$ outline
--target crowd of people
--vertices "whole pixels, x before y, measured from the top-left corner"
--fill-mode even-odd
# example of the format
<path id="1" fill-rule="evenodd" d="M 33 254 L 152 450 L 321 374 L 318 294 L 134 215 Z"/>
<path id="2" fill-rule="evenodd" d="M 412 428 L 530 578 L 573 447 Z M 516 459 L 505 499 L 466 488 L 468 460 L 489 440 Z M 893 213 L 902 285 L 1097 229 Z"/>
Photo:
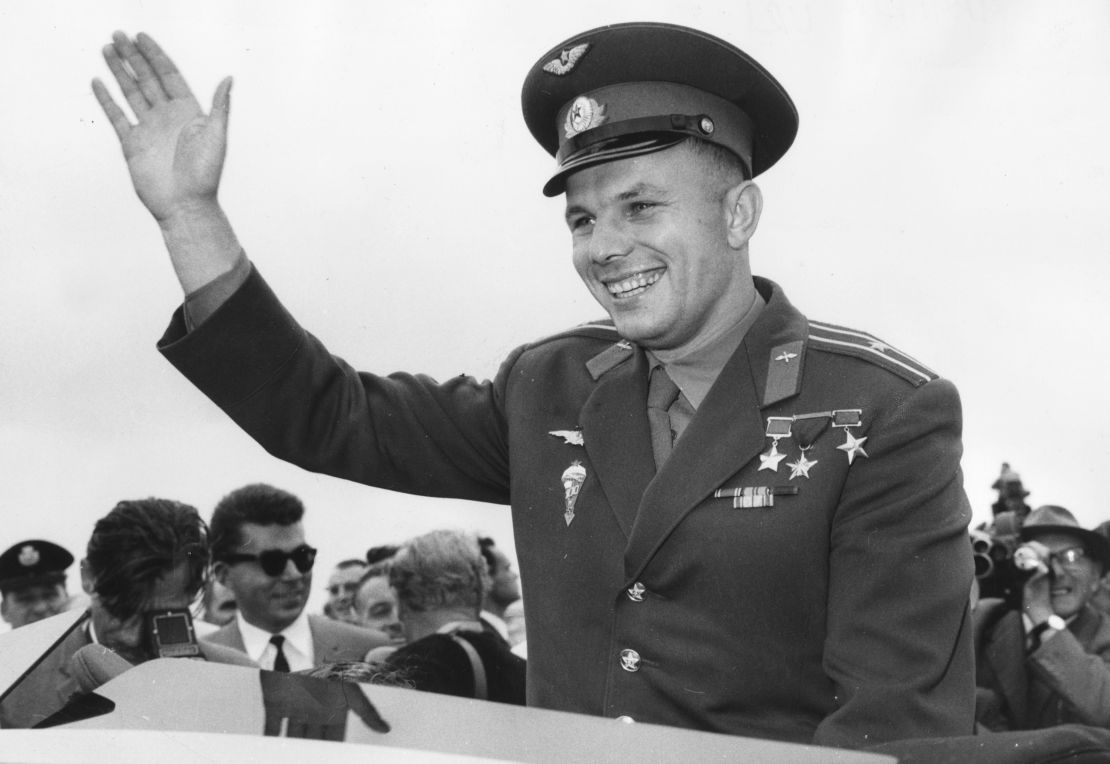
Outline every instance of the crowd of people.
<path id="1" fill-rule="evenodd" d="M 77 607 L 89 616 L 0 707 L 0 727 L 28 727 L 49 719 L 86 689 L 72 679 L 83 647 L 106 646 L 129 666 L 182 649 L 180 645 L 160 645 L 151 637 L 156 618 L 180 613 L 197 637 L 186 656 L 236 665 L 371 682 L 524 705 L 526 646 L 519 578 L 510 560 L 493 539 L 458 530 L 436 530 L 399 543 L 369 547 L 363 556 L 343 559 L 329 572 L 322 614 L 307 613 L 317 550 L 308 543 L 304 505 L 295 495 L 268 484 L 251 484 L 232 491 L 218 503 L 207 522 L 188 504 L 157 498 L 123 501 L 97 522 L 79 564 L 80 591 L 70 592 L 66 578 L 75 556 L 57 543 L 41 539 L 20 540 L 0 555 L 0 616 L 13 630 Z M 1028 506 L 1020 475 L 1004 464 L 992 520 L 971 531 L 976 574 L 971 594 L 976 660 L 976 720 L 982 731 L 1029 730 L 1074 723 L 1110 727 L 1110 520 L 1093 529 L 1083 528 L 1068 509 L 1054 505 Z"/>
<path id="2" fill-rule="evenodd" d="M 977 574 L 972 593 L 976 663 L 976 721 L 985 729 L 995 731 L 1042 729 L 1070 723 L 1110 728 L 1110 520 L 1090 529 L 1082 527 L 1070 510 L 1052 503 L 1032 508 L 1025 502 L 1028 494 L 1018 473 L 1005 464 L 995 487 L 999 494 L 991 520 L 971 532 Z"/>
<path id="3" fill-rule="evenodd" d="M 0 727 L 29 727 L 46 721 L 90 688 L 73 679 L 89 645 L 103 646 L 121 660 L 117 670 L 158 657 L 188 657 L 284 672 L 327 672 L 342 664 L 362 677 L 404 687 L 517 704 L 524 704 L 525 664 L 521 625 L 519 580 L 510 560 L 491 538 L 460 530 L 437 530 L 394 545 L 371 547 L 363 557 L 342 560 L 330 574 L 323 614 L 307 613 L 317 550 L 307 542 L 304 504 L 292 493 L 267 484 L 249 484 L 231 492 L 216 505 L 207 523 L 191 505 L 160 498 L 123 501 L 97 522 L 79 566 L 83 598 L 69 595 L 66 578 L 75 556 L 58 544 L 37 538 L 16 543 L 0 556 L 1 615 L 15 629 L 78 606 L 86 609 L 85 619 L 0 705 Z M 171 643 L 159 635 L 159 627 L 176 616 L 191 636 Z"/>

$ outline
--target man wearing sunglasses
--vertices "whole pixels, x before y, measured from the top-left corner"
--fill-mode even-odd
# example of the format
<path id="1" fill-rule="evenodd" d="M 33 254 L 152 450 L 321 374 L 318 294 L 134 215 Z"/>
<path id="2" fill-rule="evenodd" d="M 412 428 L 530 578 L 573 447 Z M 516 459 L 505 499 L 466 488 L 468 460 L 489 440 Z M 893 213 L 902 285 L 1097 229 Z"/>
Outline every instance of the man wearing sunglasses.
<path id="1" fill-rule="evenodd" d="M 1017 612 L 999 600 L 984 600 L 976 607 L 979 701 L 976 713 L 981 724 L 993 730 L 1036 729 L 1071 723 L 1101 726 L 1110 725 L 1110 621 L 1090 604 L 1101 585 L 1101 577 L 1110 565 L 1110 541 L 1100 534 L 1082 528 L 1069 510 L 1049 504 L 1030 512 L 1019 534 L 1025 544 L 1014 556 L 1027 555 L 1040 563 L 1023 586 L 1022 612 Z"/>
<path id="2" fill-rule="evenodd" d="M 362 659 L 369 650 L 388 641 L 377 633 L 304 612 L 311 590 L 316 550 L 306 543 L 303 524 L 304 507 L 298 496 L 266 484 L 251 484 L 231 492 L 218 503 L 212 515 L 213 573 L 219 582 L 231 589 L 240 608 L 234 620 L 204 639 L 242 651 L 266 669 L 294 672 L 337 661 Z"/>

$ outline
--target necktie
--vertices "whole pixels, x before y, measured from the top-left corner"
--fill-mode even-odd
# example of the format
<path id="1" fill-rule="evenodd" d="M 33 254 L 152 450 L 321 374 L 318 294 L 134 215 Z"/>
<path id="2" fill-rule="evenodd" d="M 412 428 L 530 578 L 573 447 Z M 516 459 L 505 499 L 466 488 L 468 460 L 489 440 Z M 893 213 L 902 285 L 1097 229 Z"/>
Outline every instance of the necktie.
<path id="1" fill-rule="evenodd" d="M 679 389 L 660 364 L 653 369 L 649 382 L 647 409 L 652 438 L 653 453 L 658 471 L 670 454 L 673 446 L 674 436 L 668 411 L 677 399 L 680 393 Z"/>
<path id="2" fill-rule="evenodd" d="M 273 634 L 270 639 L 270 643 L 274 645 L 276 649 L 276 654 L 273 665 L 273 670 L 280 672 L 290 672 L 290 666 L 283 651 L 283 644 L 285 640 L 285 636 L 278 634 Z"/>

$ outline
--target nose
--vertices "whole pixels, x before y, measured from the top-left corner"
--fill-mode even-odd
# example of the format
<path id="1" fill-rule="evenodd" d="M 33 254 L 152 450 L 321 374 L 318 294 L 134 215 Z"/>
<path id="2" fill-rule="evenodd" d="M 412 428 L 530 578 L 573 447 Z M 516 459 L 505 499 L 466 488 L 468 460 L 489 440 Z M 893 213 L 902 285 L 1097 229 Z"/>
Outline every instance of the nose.
<path id="1" fill-rule="evenodd" d="M 625 226 L 620 221 L 603 219 L 599 217 L 594 223 L 587 246 L 587 252 L 590 260 L 598 264 L 604 264 L 616 258 L 622 257 L 631 253 L 633 246 L 632 239 Z"/>
<path id="2" fill-rule="evenodd" d="M 289 581 L 299 579 L 305 576 L 296 567 L 292 559 L 287 559 L 283 570 L 281 574 L 280 579 Z"/>

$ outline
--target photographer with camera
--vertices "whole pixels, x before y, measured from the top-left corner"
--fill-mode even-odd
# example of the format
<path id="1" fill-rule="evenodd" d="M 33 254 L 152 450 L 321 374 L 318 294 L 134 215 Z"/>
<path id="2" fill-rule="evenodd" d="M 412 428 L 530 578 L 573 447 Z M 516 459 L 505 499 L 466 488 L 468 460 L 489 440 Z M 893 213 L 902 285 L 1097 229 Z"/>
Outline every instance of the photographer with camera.
<path id="1" fill-rule="evenodd" d="M 1105 536 L 1082 528 L 1070 511 L 1062 507 L 1047 504 L 1029 513 L 1017 534 L 1021 542 L 1007 562 L 1020 584 L 1020 599 L 982 599 L 974 611 L 977 654 L 977 722 L 992 731 L 1044 728 L 1067 723 L 1110 726 L 1110 619 L 1090 605 L 1110 562 L 1110 543 Z"/>
<path id="2" fill-rule="evenodd" d="M 96 523 L 80 566 L 82 583 L 91 603 L 84 617 L 0 703 L 0 728 L 27 728 L 41 723 L 101 681 L 135 664 L 162 657 L 185 657 L 243 666 L 257 666 L 248 658 L 235 650 L 197 641 L 190 610 L 204 583 L 209 562 L 208 530 L 194 506 L 166 499 L 150 498 L 120 502 Z"/>

